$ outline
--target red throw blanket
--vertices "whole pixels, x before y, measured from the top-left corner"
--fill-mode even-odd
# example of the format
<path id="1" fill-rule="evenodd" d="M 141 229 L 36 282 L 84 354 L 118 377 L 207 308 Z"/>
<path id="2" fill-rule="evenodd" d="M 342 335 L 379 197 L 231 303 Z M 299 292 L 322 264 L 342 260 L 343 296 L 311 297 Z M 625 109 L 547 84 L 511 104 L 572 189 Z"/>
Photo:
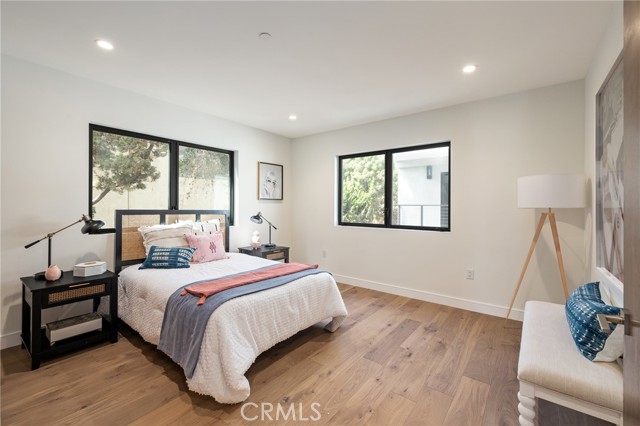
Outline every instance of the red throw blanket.
<path id="1" fill-rule="evenodd" d="M 200 297 L 197 305 L 202 305 L 205 301 L 207 297 L 228 289 L 268 279 L 291 274 L 309 269 L 316 269 L 318 265 L 311 265 L 300 263 L 286 263 L 265 269 L 229 277 L 210 280 L 186 287 L 181 296 L 187 295 L 187 293 Z"/>

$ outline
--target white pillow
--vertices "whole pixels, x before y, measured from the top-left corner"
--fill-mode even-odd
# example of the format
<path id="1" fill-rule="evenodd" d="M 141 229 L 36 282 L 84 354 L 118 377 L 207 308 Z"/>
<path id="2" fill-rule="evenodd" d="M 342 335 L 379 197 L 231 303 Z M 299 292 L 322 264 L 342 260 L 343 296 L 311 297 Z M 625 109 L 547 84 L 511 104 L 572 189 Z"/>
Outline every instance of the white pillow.
<path id="1" fill-rule="evenodd" d="M 212 219 L 202 222 L 194 222 L 192 225 L 192 230 L 194 235 L 201 235 L 212 234 L 220 231 L 220 219 Z"/>
<path id="2" fill-rule="evenodd" d="M 177 224 L 164 225 L 142 226 L 138 229 L 143 238 L 143 242 L 147 255 L 151 246 L 168 247 L 180 247 L 185 248 L 190 246 L 184 234 L 192 234 L 192 223 L 175 223 Z"/>

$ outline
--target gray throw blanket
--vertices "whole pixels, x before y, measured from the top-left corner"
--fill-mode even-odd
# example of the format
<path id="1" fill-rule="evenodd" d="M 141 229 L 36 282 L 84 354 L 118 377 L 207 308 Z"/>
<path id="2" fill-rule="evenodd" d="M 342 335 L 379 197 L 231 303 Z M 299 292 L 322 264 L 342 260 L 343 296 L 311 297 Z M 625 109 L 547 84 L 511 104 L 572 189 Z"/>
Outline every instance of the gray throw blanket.
<path id="1" fill-rule="evenodd" d="M 180 296 L 184 288 L 199 282 L 191 283 L 180 288 L 170 296 L 165 309 L 158 348 L 169 356 L 184 369 L 186 377 L 191 378 L 194 373 L 199 356 L 202 342 L 207 324 L 212 313 L 225 302 L 234 298 L 277 287 L 308 275 L 322 273 L 327 271 L 316 269 L 309 269 L 291 274 L 273 278 L 225 290 L 208 297 L 203 305 L 197 305 L 199 298 L 191 295 Z M 278 265 L 272 265 L 258 269 L 219 278 L 227 278 L 272 267 Z"/>

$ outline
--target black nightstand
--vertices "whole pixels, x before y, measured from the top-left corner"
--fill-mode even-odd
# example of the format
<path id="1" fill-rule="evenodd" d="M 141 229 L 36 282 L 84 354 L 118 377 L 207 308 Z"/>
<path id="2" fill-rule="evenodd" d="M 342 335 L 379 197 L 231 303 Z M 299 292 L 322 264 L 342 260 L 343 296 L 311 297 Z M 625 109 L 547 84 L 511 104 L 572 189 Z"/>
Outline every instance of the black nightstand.
<path id="1" fill-rule="evenodd" d="M 22 277 L 22 342 L 31 355 L 32 360 L 31 369 L 37 369 L 43 359 L 51 357 L 95 343 L 108 340 L 113 343 L 117 342 L 118 298 L 117 275 L 109 271 L 102 274 L 88 277 L 73 277 L 73 271 L 65 271 L 60 279 L 52 282 L 37 280 L 32 276 Z M 109 315 L 102 318 L 102 329 L 93 331 L 64 339 L 51 345 L 46 335 L 45 329 L 41 327 L 41 318 L 42 310 L 48 308 L 86 300 L 93 299 L 93 312 L 97 310 L 102 296 L 110 296 L 110 304 Z"/>
<path id="2" fill-rule="evenodd" d="M 241 253 L 272 260 L 284 260 L 285 263 L 289 263 L 289 247 L 281 246 L 277 246 L 273 248 L 266 248 L 262 246 L 256 249 L 250 247 L 241 247 L 237 250 Z"/>

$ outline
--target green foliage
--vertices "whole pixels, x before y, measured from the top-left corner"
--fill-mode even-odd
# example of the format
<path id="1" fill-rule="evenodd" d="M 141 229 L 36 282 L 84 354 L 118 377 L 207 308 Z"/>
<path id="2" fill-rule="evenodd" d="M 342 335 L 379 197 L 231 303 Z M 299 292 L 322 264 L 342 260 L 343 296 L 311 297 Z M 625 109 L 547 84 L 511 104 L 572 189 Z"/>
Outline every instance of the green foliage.
<path id="1" fill-rule="evenodd" d="M 342 160 L 342 221 L 350 223 L 359 223 L 384 224 L 384 182 L 385 178 L 384 161 L 384 155 L 351 158 Z"/>
<path id="2" fill-rule="evenodd" d="M 225 153 L 197 148 L 185 147 L 180 147 L 179 164 L 179 176 L 182 178 L 188 178 L 186 182 L 187 188 L 181 188 L 180 195 L 189 198 L 192 194 L 192 190 L 196 180 L 209 180 L 213 186 L 214 179 L 218 176 L 228 177 L 230 168 L 230 156 Z"/>
<path id="3" fill-rule="evenodd" d="M 152 141 L 110 133 L 105 133 L 96 131 L 93 135 L 93 145 L 94 189 L 101 192 L 92 201 L 93 206 L 101 201 L 111 190 L 121 194 L 125 191 L 129 191 L 146 188 L 146 184 L 155 181 L 160 178 L 160 173 L 152 163 L 155 159 L 167 156 L 170 146 L 166 143 Z"/>

